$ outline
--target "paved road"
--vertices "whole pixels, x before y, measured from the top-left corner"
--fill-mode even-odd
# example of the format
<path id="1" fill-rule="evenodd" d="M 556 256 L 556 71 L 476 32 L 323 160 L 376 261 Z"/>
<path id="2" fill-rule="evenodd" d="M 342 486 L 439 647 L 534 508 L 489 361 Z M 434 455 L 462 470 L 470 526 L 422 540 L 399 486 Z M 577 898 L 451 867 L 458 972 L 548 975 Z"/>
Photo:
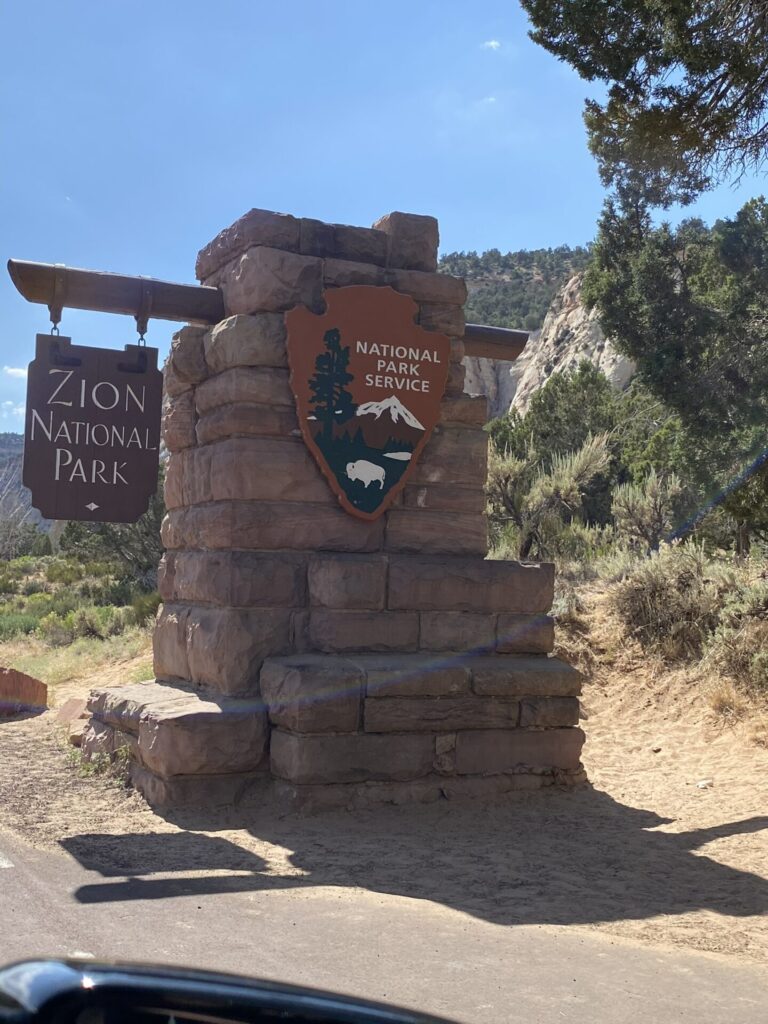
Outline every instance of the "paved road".
<path id="1" fill-rule="evenodd" d="M 424 901 L 322 888 L 288 892 L 278 889 L 247 889 L 230 876 L 217 885 L 201 885 L 191 876 L 167 881 L 102 877 L 67 855 L 32 849 L 0 832 L 0 962 L 28 957 L 84 955 L 182 964 L 226 970 L 350 993 L 442 1014 L 468 1024 L 616 1024 L 690 1022 L 697 1024 L 761 1024 L 768 1020 L 768 973 L 714 956 L 663 950 L 608 939 L 577 927 L 499 926 Z"/>

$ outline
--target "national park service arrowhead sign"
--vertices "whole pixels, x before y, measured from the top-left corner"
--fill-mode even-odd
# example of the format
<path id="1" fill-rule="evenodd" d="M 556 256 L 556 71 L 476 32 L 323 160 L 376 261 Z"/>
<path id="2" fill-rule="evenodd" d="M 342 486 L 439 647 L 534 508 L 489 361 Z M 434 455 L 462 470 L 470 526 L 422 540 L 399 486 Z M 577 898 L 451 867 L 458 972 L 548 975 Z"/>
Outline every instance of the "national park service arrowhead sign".
<path id="1" fill-rule="evenodd" d="M 297 307 L 286 314 L 288 360 L 301 430 L 306 443 L 345 511 L 370 521 L 381 515 L 406 483 L 438 419 L 449 370 L 450 344 L 448 336 L 425 330 L 413 322 L 418 309 L 415 300 L 390 288 L 360 285 L 325 291 L 326 313 L 316 314 L 304 307 Z"/>

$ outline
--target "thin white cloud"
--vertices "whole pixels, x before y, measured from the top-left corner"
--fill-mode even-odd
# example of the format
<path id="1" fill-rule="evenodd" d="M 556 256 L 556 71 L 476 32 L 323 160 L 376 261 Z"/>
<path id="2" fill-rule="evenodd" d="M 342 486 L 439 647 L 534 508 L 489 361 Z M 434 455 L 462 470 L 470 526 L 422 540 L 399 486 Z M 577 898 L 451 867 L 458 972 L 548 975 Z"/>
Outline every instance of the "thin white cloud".
<path id="1" fill-rule="evenodd" d="M 497 102 L 496 96 L 488 96 L 483 98 L 482 103 L 485 104 L 493 104 Z"/>
<path id="2" fill-rule="evenodd" d="M 502 44 L 499 40 L 494 39 L 483 42 L 482 47 L 484 49 L 495 51 L 499 50 Z"/>
<path id="3" fill-rule="evenodd" d="M 28 373 L 27 368 L 19 367 L 14 367 L 4 366 L 3 371 L 7 376 L 14 378 L 26 378 Z"/>
<path id="4" fill-rule="evenodd" d="M 6 419 L 25 416 L 25 404 L 18 404 L 9 400 L 7 401 L 3 401 L 0 407 L 0 418 Z"/>

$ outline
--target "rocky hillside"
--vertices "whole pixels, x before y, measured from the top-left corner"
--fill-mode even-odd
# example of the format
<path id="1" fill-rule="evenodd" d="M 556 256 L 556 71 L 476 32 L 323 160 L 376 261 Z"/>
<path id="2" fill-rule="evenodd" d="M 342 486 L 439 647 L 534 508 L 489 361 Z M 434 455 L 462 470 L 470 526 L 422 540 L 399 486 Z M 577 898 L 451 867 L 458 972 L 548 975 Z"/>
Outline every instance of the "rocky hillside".
<path id="1" fill-rule="evenodd" d="M 0 518 L 5 519 L 21 520 L 38 525 L 45 529 L 49 528 L 50 522 L 43 519 L 39 512 L 31 506 L 31 493 L 21 484 L 21 473 L 24 442 L 23 435 L 9 432 L 0 434 Z"/>
<path id="2" fill-rule="evenodd" d="M 496 417 L 514 407 L 524 414 L 534 392 L 541 387 L 552 373 L 576 368 L 582 360 L 587 359 L 599 368 L 618 389 L 625 386 L 633 372 L 632 363 L 617 352 L 603 334 L 595 312 L 586 310 L 581 301 L 581 272 L 571 277 L 554 297 L 545 318 L 540 331 L 532 332 L 523 354 L 513 363 L 469 358 L 465 360 L 466 376 L 465 390 L 470 393 L 487 395 L 489 399 L 489 416 Z"/>
<path id="3" fill-rule="evenodd" d="M 550 305 L 559 288 L 578 271 L 585 268 L 590 257 L 589 249 L 581 246 L 572 247 L 564 245 L 553 249 L 522 250 L 504 253 L 495 248 L 479 254 L 475 252 L 456 252 L 442 255 L 438 269 L 466 279 L 468 291 L 465 313 L 468 322 L 531 330 L 539 329 Z"/>

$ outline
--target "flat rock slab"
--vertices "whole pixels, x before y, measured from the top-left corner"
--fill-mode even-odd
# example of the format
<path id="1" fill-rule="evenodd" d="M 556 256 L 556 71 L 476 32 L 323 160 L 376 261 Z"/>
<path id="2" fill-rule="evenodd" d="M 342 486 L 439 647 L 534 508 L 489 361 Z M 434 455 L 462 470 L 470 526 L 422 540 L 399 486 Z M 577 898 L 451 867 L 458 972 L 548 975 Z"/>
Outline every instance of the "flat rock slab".
<path id="1" fill-rule="evenodd" d="M 69 725 L 78 721 L 90 717 L 87 708 L 88 702 L 86 698 L 69 698 L 56 710 L 56 722 L 65 725 Z"/>
<path id="2" fill-rule="evenodd" d="M 48 704 L 47 686 L 40 681 L 17 670 L 10 668 L 0 668 L 0 716 L 11 715 L 26 711 L 38 711 L 47 708 Z"/>
<path id="3" fill-rule="evenodd" d="M 266 755 L 268 732 L 266 713 L 261 699 L 242 699 L 220 696 L 212 697 L 190 688 L 155 682 L 145 682 L 122 687 L 93 690 L 87 706 L 93 721 L 138 738 L 133 750 L 143 766 L 161 777 L 255 771 L 262 767 Z"/>

